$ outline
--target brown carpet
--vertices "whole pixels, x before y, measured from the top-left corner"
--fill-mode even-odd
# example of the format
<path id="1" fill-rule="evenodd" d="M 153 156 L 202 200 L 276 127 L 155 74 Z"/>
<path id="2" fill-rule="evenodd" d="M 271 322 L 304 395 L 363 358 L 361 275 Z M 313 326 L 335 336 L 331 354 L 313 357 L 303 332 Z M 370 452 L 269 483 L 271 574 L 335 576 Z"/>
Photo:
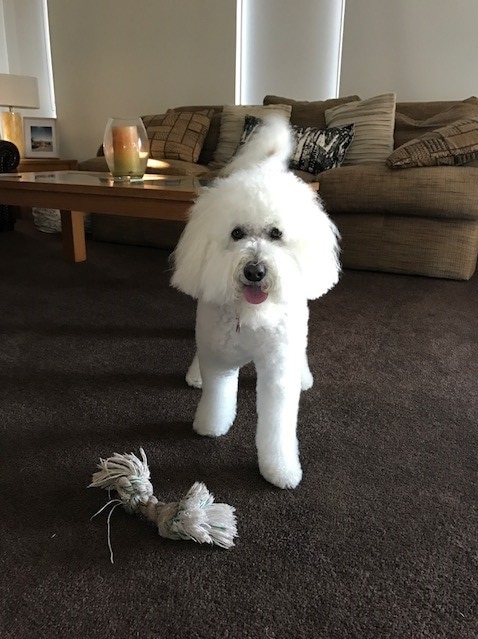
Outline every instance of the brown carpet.
<path id="1" fill-rule="evenodd" d="M 40 234 L 19 221 L 14 233 L 0 233 L 0 480 L 1 484 L 0 635 L 3 639 L 63 638 L 230 639 L 349 639 L 469 639 L 477 637 L 478 548 L 477 481 L 478 278 L 463 282 L 348 271 L 331 294 L 311 304 L 310 362 L 317 383 L 301 399 L 299 437 L 305 479 L 295 491 L 282 491 L 266 483 L 258 473 L 254 443 L 255 402 L 254 375 L 250 367 L 241 372 L 238 420 L 228 436 L 214 440 L 196 436 L 190 428 L 199 392 L 187 387 L 182 379 L 193 352 L 194 301 L 168 287 L 167 253 L 153 249 L 89 242 L 87 263 L 74 265 L 62 261 L 59 237 Z M 156 493 L 168 501 L 179 497 L 196 480 L 204 481 L 217 499 L 236 506 L 240 537 L 230 551 L 161 539 L 152 525 L 119 509 L 113 513 L 111 534 L 115 563 L 110 564 L 105 515 L 89 520 L 108 498 L 106 492 L 86 489 L 99 456 L 138 450 L 141 445 L 147 451 Z"/>

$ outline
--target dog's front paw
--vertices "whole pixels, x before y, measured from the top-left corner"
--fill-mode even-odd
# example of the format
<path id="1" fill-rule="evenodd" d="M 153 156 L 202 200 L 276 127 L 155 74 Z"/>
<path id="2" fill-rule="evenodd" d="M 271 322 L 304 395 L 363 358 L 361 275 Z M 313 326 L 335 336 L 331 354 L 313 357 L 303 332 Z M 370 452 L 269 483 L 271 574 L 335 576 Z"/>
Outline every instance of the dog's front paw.
<path id="1" fill-rule="evenodd" d="M 194 431 L 203 436 L 216 437 L 226 434 L 230 428 L 235 418 L 235 406 L 231 406 L 229 411 L 225 410 L 226 406 L 221 406 L 222 410 L 216 410 L 219 408 L 206 401 L 202 398 L 198 406 L 193 423 L 193 427 Z"/>
<path id="2" fill-rule="evenodd" d="M 304 391 L 308 390 L 313 387 L 313 383 L 314 381 L 313 376 L 309 369 L 307 368 L 307 369 L 302 371 L 301 378 L 301 390 Z"/>
<path id="3" fill-rule="evenodd" d="M 186 381 L 189 386 L 192 387 L 200 389 L 202 388 L 202 379 L 200 374 L 196 375 L 193 373 L 195 372 L 190 369 L 186 375 Z"/>
<path id="4" fill-rule="evenodd" d="M 232 424 L 224 425 L 226 424 L 220 425 L 212 423 L 210 419 L 201 419 L 196 416 L 196 417 L 193 423 L 193 430 L 200 435 L 204 436 L 215 437 L 223 435 L 227 433 L 231 425 Z"/>
<path id="5" fill-rule="evenodd" d="M 186 381 L 189 386 L 196 388 L 202 388 L 202 379 L 200 371 L 199 362 L 197 354 L 194 357 L 192 362 L 187 372 L 186 377 Z"/>
<path id="6" fill-rule="evenodd" d="M 281 464 L 276 462 L 259 462 L 260 471 L 265 480 L 282 489 L 293 488 L 297 487 L 302 478 L 302 470 L 299 462 L 291 464 Z"/>

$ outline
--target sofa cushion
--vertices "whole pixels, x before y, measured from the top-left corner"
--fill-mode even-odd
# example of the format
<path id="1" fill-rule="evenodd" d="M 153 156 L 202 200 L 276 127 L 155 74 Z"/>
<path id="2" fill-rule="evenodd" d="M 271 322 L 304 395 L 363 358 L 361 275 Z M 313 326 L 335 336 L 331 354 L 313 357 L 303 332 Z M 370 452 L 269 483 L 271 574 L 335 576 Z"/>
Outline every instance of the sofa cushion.
<path id="1" fill-rule="evenodd" d="M 232 158 L 238 148 L 244 127 L 246 115 L 252 115 L 256 117 L 261 118 L 270 113 L 277 113 L 281 115 L 289 121 L 291 111 L 291 107 L 286 105 L 274 105 L 270 106 L 254 105 L 239 105 L 233 106 L 227 105 L 223 107 L 218 144 L 215 151 L 213 160 L 209 166 L 214 169 L 219 169 L 225 166 Z"/>
<path id="2" fill-rule="evenodd" d="M 322 129 L 326 129 L 325 111 L 332 107 L 351 102 L 360 100 L 359 96 L 355 95 L 319 101 L 303 101 L 272 95 L 266 95 L 263 100 L 263 105 L 284 104 L 290 105 L 292 109 L 290 119 L 291 124 L 296 126 L 303 127 L 313 126 Z"/>
<path id="3" fill-rule="evenodd" d="M 325 172 L 319 176 L 320 194 L 329 213 L 348 213 L 357 214 L 372 213 L 429 216 L 437 218 L 471 219 L 478 220 L 478 168 L 450 166 L 411 168 L 406 171 L 392 170 L 385 165 L 372 164 L 359 166 L 344 166 Z"/>
<path id="4" fill-rule="evenodd" d="M 478 114 L 476 119 L 465 119 L 427 133 L 401 146 L 392 153 L 387 160 L 387 165 L 395 169 L 425 166 L 452 165 L 460 165 L 478 159 Z"/>
<path id="5" fill-rule="evenodd" d="M 368 99 L 337 106 L 326 110 L 325 115 L 327 127 L 333 127 L 342 126 L 353 123 L 355 125 L 354 138 L 345 158 L 344 165 L 350 165 L 368 163 L 384 163 L 392 151 L 394 141 L 393 134 L 394 130 L 396 97 L 396 93 L 388 93 Z"/>
<path id="6" fill-rule="evenodd" d="M 438 101 L 397 103 L 395 118 L 394 146 L 397 148 L 417 137 L 429 132 L 453 123 L 458 120 L 468 118 L 474 118 L 478 113 L 478 99 L 472 96 L 462 101 L 446 102 Z"/>
<path id="7" fill-rule="evenodd" d="M 194 112 L 169 110 L 166 114 L 142 116 L 150 144 L 150 157 L 156 159 L 170 159 L 191 162 L 197 162 L 210 125 L 211 120 L 214 114 L 214 110 L 203 110 Z"/>
<path id="8" fill-rule="evenodd" d="M 463 280 L 467 280 L 475 273 L 478 245 L 478 224 L 473 220 L 442 219 L 429 216 L 391 215 L 376 213 L 358 215 L 344 213 L 331 216 L 341 234 L 341 262 L 344 268 L 373 270 Z"/>

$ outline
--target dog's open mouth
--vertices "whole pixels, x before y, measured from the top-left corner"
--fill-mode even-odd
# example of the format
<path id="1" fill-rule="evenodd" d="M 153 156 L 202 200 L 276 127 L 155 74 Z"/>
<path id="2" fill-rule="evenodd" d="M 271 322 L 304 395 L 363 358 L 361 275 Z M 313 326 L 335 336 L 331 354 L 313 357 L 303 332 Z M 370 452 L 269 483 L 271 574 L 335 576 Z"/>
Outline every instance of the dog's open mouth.
<path id="1" fill-rule="evenodd" d="M 243 293 L 245 298 L 248 303 L 253 304 L 260 304 L 264 302 L 267 298 L 269 294 L 262 290 L 260 286 L 254 285 L 244 285 L 243 289 Z"/>

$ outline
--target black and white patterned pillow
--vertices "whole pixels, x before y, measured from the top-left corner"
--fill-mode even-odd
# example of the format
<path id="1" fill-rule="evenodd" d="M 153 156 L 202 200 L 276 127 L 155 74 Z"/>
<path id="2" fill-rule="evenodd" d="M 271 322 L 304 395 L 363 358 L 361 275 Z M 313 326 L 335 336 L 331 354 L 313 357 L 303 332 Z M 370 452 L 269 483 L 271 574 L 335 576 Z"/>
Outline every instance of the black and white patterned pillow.
<path id="1" fill-rule="evenodd" d="M 289 168 L 308 172 L 314 175 L 326 170 L 340 166 L 353 139 L 354 131 L 354 124 L 344 126 L 321 129 L 314 127 L 302 127 L 292 126 L 296 140 L 296 145 L 290 161 Z"/>
<path id="2" fill-rule="evenodd" d="M 255 116 L 246 114 L 242 134 L 236 151 L 243 146 L 252 135 L 258 127 L 262 122 L 262 119 Z"/>
<path id="3" fill-rule="evenodd" d="M 289 168 L 308 172 L 314 175 L 326 170 L 340 166 L 344 159 L 347 151 L 353 141 L 354 129 L 354 123 L 340 127 L 333 127 L 326 129 L 321 129 L 314 127 L 298 127 L 293 124 L 292 128 L 296 141 L 295 147 L 289 163 Z M 262 118 L 246 114 L 242 135 L 236 152 L 247 142 L 262 122 Z"/>

